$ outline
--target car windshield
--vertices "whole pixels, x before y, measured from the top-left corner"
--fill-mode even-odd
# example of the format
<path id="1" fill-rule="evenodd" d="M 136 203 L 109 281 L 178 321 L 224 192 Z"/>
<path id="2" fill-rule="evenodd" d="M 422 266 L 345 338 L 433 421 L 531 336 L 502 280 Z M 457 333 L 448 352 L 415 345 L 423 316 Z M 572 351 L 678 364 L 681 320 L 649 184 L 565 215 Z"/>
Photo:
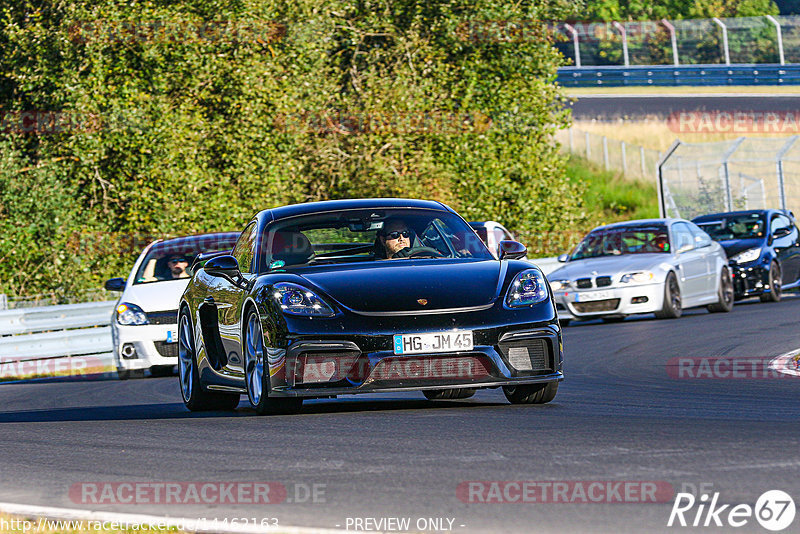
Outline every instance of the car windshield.
<path id="1" fill-rule="evenodd" d="M 268 226 L 261 241 L 263 250 L 260 272 L 287 266 L 313 265 L 335 263 L 433 258 L 494 259 L 483 242 L 463 220 L 449 212 L 426 209 L 360 209 L 336 211 L 296 217 L 278 221 Z"/>
<path id="2" fill-rule="evenodd" d="M 173 239 L 157 243 L 151 247 L 146 256 L 140 265 L 133 284 L 141 284 L 191 278 L 191 266 L 198 255 L 202 253 L 230 250 L 235 244 L 239 233 L 222 233 Z"/>
<path id="3" fill-rule="evenodd" d="M 737 239 L 742 239 L 763 238 L 765 235 L 766 223 L 763 214 L 754 213 L 752 214 L 730 216 L 708 221 L 697 222 L 696 224 L 707 233 L 713 240 L 718 241 Z"/>
<path id="4" fill-rule="evenodd" d="M 604 256 L 614 256 L 628 254 L 651 253 L 667 253 L 671 250 L 666 226 L 655 225 L 635 227 L 633 226 L 613 227 L 594 231 L 587 235 L 576 248 L 570 259 L 575 260 Z"/>

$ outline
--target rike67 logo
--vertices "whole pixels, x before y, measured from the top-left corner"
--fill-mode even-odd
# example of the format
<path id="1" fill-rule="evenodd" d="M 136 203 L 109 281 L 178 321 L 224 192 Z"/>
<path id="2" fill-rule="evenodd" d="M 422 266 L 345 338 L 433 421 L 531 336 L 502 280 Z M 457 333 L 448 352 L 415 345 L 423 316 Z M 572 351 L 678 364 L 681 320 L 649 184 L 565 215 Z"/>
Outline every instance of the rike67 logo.
<path id="1" fill-rule="evenodd" d="M 760 496 L 753 507 L 747 504 L 740 504 L 733 506 L 729 504 L 718 504 L 719 492 L 714 493 L 710 500 L 708 494 L 702 494 L 698 500 L 691 493 L 677 493 L 668 521 L 667 526 L 695 527 L 724 526 L 738 528 L 747 525 L 755 517 L 756 521 L 764 528 L 771 531 L 782 531 L 791 525 L 795 517 L 796 511 L 795 503 L 790 495 L 780 490 L 770 490 Z"/>

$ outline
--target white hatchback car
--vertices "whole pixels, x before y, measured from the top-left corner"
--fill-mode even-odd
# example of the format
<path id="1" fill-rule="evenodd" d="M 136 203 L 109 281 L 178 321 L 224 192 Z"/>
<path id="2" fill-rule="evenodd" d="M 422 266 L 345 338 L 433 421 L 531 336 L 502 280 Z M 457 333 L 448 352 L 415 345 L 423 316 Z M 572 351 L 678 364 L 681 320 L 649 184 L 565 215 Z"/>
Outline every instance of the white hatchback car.
<path id="1" fill-rule="evenodd" d="M 144 376 L 145 370 L 149 369 L 154 376 L 171 374 L 178 362 L 177 323 L 178 303 L 191 277 L 191 267 L 202 252 L 229 251 L 234 247 L 239 232 L 206 234 L 165 240 L 157 240 L 147 246 L 139 256 L 127 279 L 115 278 L 108 280 L 104 287 L 109 290 L 122 292 L 113 312 L 112 331 L 115 364 L 120 378 L 124 379 Z"/>
<path id="2" fill-rule="evenodd" d="M 653 313 L 660 318 L 678 318 L 684 308 L 706 306 L 710 312 L 727 312 L 732 309 L 734 299 L 731 275 L 726 254 L 720 245 L 694 224 L 682 219 L 653 219 L 624 222 L 595 228 L 582 241 L 570 255 L 563 255 L 558 258 L 565 265 L 547 275 L 556 301 L 560 323 L 565 326 L 573 319 L 602 319 L 606 321 L 623 320 L 627 315 Z"/>

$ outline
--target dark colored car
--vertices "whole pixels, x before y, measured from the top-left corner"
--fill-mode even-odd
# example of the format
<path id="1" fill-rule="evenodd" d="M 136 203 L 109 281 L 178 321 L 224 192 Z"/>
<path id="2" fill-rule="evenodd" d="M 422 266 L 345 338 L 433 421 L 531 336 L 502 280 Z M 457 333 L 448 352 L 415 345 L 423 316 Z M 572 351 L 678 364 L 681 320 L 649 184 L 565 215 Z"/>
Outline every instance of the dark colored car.
<path id="1" fill-rule="evenodd" d="M 375 392 L 422 390 L 429 399 L 470 397 L 477 388 L 501 387 L 511 403 L 544 403 L 554 399 L 562 373 L 562 340 L 553 299 L 546 279 L 537 267 L 520 259 L 526 252 L 520 243 L 505 241 L 501 261 L 496 261 L 467 223 L 456 212 L 438 202 L 395 199 L 331 201 L 296 205 L 261 211 L 245 228 L 231 254 L 211 258 L 194 275 L 181 300 L 179 312 L 179 366 L 182 397 L 189 410 L 234 409 L 244 393 L 258 414 L 292 412 L 299 408 L 304 398 Z"/>
<path id="2" fill-rule="evenodd" d="M 703 215 L 692 220 L 723 246 L 728 256 L 733 278 L 736 299 L 758 296 L 765 302 L 776 302 L 780 300 L 782 291 L 800 286 L 800 235 L 792 213 L 784 210 L 751 210 Z"/>

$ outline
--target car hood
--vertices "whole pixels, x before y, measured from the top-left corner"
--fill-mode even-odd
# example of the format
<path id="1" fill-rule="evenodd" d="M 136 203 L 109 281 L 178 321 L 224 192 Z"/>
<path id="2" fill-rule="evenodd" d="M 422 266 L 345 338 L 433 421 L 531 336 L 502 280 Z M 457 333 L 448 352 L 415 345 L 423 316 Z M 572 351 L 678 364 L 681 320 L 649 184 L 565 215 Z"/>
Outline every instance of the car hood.
<path id="1" fill-rule="evenodd" d="M 491 304 L 497 297 L 502 262 L 491 260 L 484 261 L 412 260 L 392 260 L 362 265 L 325 266 L 321 268 L 305 269 L 296 273 L 334 299 L 352 310 L 366 312 L 416 311 L 473 307 Z M 419 299 L 427 300 L 427 305 L 420 304 Z"/>
<path id="2" fill-rule="evenodd" d="M 753 239 L 747 239 L 725 240 L 719 242 L 722 247 L 729 258 L 751 248 L 762 248 L 765 244 L 765 239 L 755 238 Z"/>
<path id="3" fill-rule="evenodd" d="M 581 278 L 590 278 L 596 276 L 610 276 L 616 281 L 621 274 L 644 270 L 654 270 L 659 264 L 671 261 L 672 255 L 664 253 L 649 253 L 645 254 L 631 254 L 616 256 L 604 256 L 572 261 L 548 275 L 548 280 L 575 280 Z"/>
<path id="4" fill-rule="evenodd" d="M 125 290 L 120 300 L 138 305 L 144 312 L 165 311 L 177 310 L 180 299 L 190 280 L 190 278 L 176 280 L 156 282 L 132 285 Z"/>

